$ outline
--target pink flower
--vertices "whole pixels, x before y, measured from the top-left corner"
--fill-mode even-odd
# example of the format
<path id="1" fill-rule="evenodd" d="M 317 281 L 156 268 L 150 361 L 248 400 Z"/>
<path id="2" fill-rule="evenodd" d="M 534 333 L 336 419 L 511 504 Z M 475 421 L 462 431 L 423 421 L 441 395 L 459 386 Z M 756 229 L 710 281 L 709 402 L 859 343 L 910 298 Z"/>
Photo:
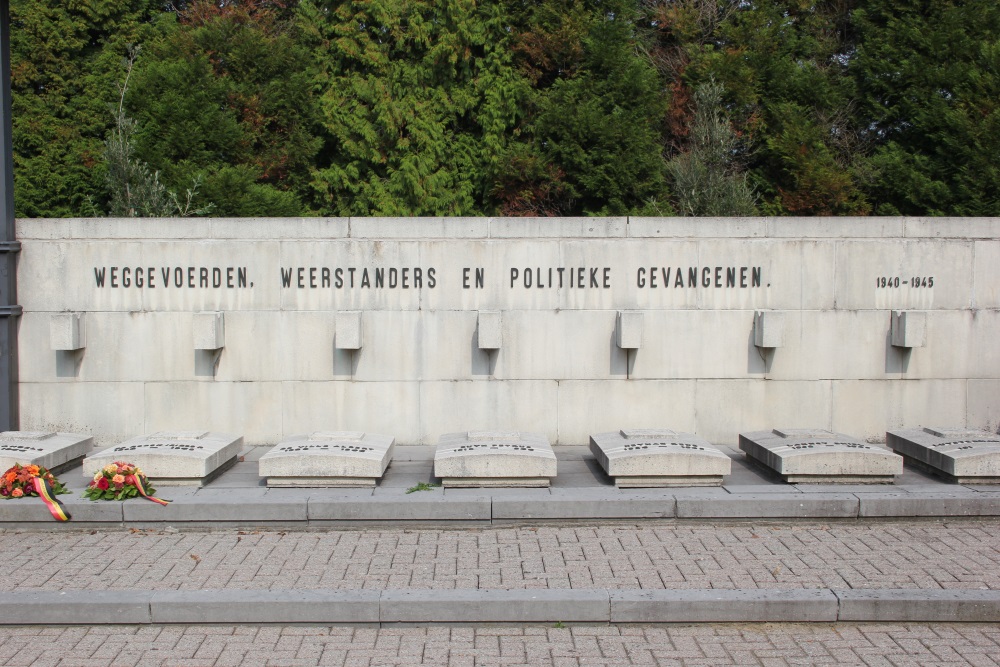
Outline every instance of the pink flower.
<path id="1" fill-rule="evenodd" d="M 21 488 L 14 488 L 11 494 L 13 498 L 17 498 L 21 497 L 25 494 L 24 493 Z"/>

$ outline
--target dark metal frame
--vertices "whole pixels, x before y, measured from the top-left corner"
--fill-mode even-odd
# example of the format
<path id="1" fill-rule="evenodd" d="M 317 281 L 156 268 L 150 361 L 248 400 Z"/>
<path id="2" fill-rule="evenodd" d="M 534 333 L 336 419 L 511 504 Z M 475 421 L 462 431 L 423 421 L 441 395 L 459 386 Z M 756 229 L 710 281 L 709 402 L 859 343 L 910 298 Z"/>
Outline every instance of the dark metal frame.
<path id="1" fill-rule="evenodd" d="M 16 239 L 13 187 L 13 168 L 11 98 L 10 29 L 9 0 L 0 0 L 0 176 L 0 430 L 17 430 L 19 426 L 18 372 L 17 333 L 21 306 L 17 305 L 17 254 L 20 250 L 20 244 Z"/>

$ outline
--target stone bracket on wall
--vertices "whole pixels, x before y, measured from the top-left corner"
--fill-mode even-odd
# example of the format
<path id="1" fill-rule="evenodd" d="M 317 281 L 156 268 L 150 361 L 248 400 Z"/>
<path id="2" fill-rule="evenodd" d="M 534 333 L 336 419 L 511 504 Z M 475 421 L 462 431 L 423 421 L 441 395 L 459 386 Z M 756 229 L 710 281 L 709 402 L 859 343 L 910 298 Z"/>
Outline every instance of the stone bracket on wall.
<path id="1" fill-rule="evenodd" d="M 619 348 L 624 349 L 639 349 L 642 344 L 643 322 L 643 313 L 640 311 L 618 311 L 616 318 L 616 343 Z"/>
<path id="2" fill-rule="evenodd" d="M 486 310 L 479 310 L 477 317 L 477 345 L 480 350 L 496 350 L 501 348 L 502 344 L 502 316 L 500 311 Z"/>
<path id="3" fill-rule="evenodd" d="M 86 347 L 86 335 L 85 320 L 82 313 L 59 313 L 51 316 L 50 323 L 50 348 L 55 351 L 77 351 Z"/>
<path id="4" fill-rule="evenodd" d="M 193 317 L 193 327 L 192 325 L 194 349 L 214 351 L 225 347 L 224 314 L 220 312 L 209 312 L 205 313 L 195 313 Z"/>
<path id="5" fill-rule="evenodd" d="M 343 350 L 359 350 L 362 346 L 362 311 L 343 311 L 336 314 L 335 325 L 335 348 Z"/>
<path id="6" fill-rule="evenodd" d="M 926 343 L 926 324 L 927 318 L 926 313 L 909 311 L 893 311 L 891 315 L 891 346 L 902 348 L 911 348 L 924 347 Z"/>
<path id="7" fill-rule="evenodd" d="M 772 349 L 782 347 L 784 343 L 785 318 L 784 313 L 769 311 L 756 311 L 754 315 L 754 345 L 759 348 L 766 349 Z"/>

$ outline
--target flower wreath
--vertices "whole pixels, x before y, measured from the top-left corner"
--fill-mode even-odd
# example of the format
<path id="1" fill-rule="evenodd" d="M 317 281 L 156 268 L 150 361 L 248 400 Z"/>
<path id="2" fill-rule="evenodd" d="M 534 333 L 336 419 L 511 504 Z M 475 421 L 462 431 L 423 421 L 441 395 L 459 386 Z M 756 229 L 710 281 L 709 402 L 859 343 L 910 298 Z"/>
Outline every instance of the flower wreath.
<path id="1" fill-rule="evenodd" d="M 84 493 L 86 497 L 93 501 L 100 500 L 124 500 L 140 496 L 162 505 L 167 505 L 169 501 L 153 497 L 155 490 L 150 484 L 144 473 L 136 466 L 127 462 L 117 461 L 103 467 L 96 472 Z"/>
<path id="2" fill-rule="evenodd" d="M 0 497 L 7 499 L 27 497 L 40 497 L 46 505 L 50 512 L 57 521 L 68 521 L 71 517 L 61 502 L 57 499 L 55 495 L 69 493 L 68 489 L 46 468 L 35 465 L 23 466 L 16 464 L 5 472 L 0 480 Z"/>

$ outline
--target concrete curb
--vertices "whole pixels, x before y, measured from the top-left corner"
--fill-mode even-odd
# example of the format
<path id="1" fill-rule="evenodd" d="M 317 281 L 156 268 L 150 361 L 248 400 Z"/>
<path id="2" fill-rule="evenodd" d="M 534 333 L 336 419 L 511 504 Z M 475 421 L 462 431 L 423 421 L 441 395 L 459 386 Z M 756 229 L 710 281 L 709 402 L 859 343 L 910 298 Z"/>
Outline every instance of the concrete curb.
<path id="1" fill-rule="evenodd" d="M 9 610 L 0 617 L 0 625 L 11 625 L 280 624 L 294 623 L 383 625 L 388 624 L 578 623 L 599 624 L 634 623 L 775 622 L 1000 622 L 1000 590 L 922 590 L 898 589 L 840 590 L 826 589 L 748 589 L 620 590 L 598 589 L 481 590 L 412 590 L 373 591 L 287 590 L 113 591 L 24 591 L 0 593 L 0 607 Z"/>
<path id="2" fill-rule="evenodd" d="M 809 492 L 729 493 L 719 489 L 694 489 L 658 494 L 647 489 L 627 494 L 586 489 L 479 490 L 476 495 L 437 492 L 407 495 L 386 490 L 381 495 L 315 491 L 231 488 L 176 491 L 174 501 L 165 507 L 141 499 L 95 502 L 67 496 L 62 499 L 74 518 L 69 523 L 56 524 L 38 498 L 0 501 L 0 528 L 56 527 L 138 526 L 214 524 L 218 527 L 279 525 L 284 529 L 304 528 L 311 525 L 392 524 L 403 522 L 427 524 L 505 524 L 536 521 L 635 520 L 790 519 L 851 519 L 907 517 L 1000 517 L 1000 492 L 856 493 Z"/>

